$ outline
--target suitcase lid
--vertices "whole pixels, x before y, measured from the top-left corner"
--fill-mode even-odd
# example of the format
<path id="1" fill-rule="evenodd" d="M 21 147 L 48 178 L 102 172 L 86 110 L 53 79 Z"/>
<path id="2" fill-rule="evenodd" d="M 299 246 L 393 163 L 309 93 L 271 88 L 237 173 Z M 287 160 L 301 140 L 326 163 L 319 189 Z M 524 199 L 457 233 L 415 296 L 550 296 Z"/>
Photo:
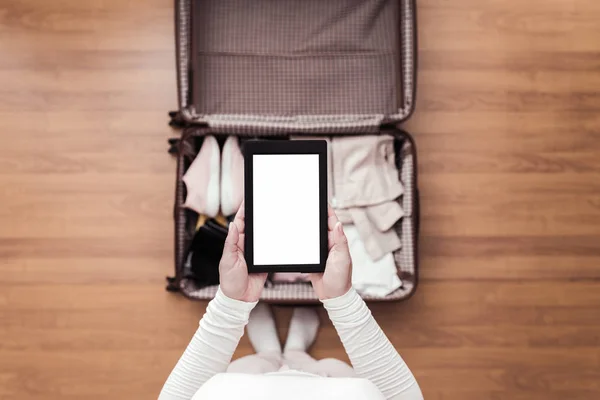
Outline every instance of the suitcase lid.
<path id="1" fill-rule="evenodd" d="M 415 0 L 216 0 L 176 0 L 176 20 L 179 102 L 181 114 L 188 122 L 207 124 L 214 130 L 232 133 L 263 133 L 277 131 L 340 133 L 378 131 L 381 124 L 401 122 L 409 117 L 414 108 L 416 64 Z"/>

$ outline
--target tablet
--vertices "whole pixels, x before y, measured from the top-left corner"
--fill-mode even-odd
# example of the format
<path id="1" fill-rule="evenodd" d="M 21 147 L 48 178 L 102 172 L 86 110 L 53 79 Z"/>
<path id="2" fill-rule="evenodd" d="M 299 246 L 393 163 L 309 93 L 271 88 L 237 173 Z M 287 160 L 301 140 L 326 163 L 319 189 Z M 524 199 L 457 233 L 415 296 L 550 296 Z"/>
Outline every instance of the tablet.
<path id="1" fill-rule="evenodd" d="M 327 224 L 327 142 L 323 140 L 251 140 L 244 143 L 245 189 L 245 256 L 249 272 L 324 272 L 328 249 Z"/>

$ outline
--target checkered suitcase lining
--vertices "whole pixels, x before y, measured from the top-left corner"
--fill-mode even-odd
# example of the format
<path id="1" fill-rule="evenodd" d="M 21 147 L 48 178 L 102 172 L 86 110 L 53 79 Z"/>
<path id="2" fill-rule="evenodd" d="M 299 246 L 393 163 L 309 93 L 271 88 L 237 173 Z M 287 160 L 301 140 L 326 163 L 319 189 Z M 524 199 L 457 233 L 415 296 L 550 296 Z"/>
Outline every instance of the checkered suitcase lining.
<path id="1" fill-rule="evenodd" d="M 379 297 L 363 296 L 364 300 L 379 301 L 391 301 L 404 299 L 410 296 L 415 289 L 417 275 L 416 268 L 415 242 L 416 238 L 415 221 L 418 216 L 416 212 L 414 172 L 414 149 L 411 141 L 406 140 L 396 161 L 399 166 L 399 176 L 405 188 L 403 196 L 399 199 L 406 214 L 395 226 L 403 246 L 393 254 L 399 275 L 403 283 L 401 287 L 386 297 Z M 273 303 L 314 303 L 318 301 L 310 284 L 302 283 L 276 283 L 263 290 L 261 300 Z M 176 220 L 176 265 L 180 265 L 187 245 L 191 239 L 185 231 L 186 212 L 183 206 L 185 198 L 185 186 L 181 178 L 185 170 L 184 156 L 180 156 L 178 163 L 175 216 Z M 200 288 L 191 280 L 183 278 L 178 281 L 180 291 L 187 297 L 197 300 L 208 300 L 214 297 L 218 288 L 217 285 Z"/>
<path id="2" fill-rule="evenodd" d="M 282 34 L 282 30 L 275 24 L 252 25 L 252 18 L 259 19 L 273 7 L 273 2 L 258 1 L 253 3 L 252 8 L 243 12 L 253 12 L 249 19 L 239 19 L 240 13 L 231 12 L 248 4 L 239 0 L 197 1 L 192 8 L 192 0 L 178 0 L 177 5 L 177 41 L 179 97 L 181 114 L 189 121 L 206 123 L 216 132 L 243 134 L 277 132 L 374 133 L 382 123 L 398 122 L 409 116 L 414 106 L 414 0 L 349 0 L 304 2 L 307 6 L 297 10 L 290 26 L 301 35 L 311 28 L 315 15 L 338 16 L 343 22 L 339 32 L 333 29 L 314 40 L 314 47 L 323 50 L 315 59 L 272 61 L 270 56 L 285 50 L 286 46 L 300 46 L 300 40 Z M 367 44 L 379 52 L 366 58 L 359 54 L 344 54 L 344 62 L 322 61 L 323 55 L 330 55 L 328 45 L 340 39 L 337 34 L 357 46 L 363 36 L 373 39 Z M 314 89 L 303 85 L 321 74 L 326 79 L 318 81 L 318 85 L 329 85 L 331 90 L 346 89 L 320 103 L 312 95 Z M 200 67 L 192 68 L 197 77 L 190 82 L 188 69 L 196 62 L 191 38 L 192 32 L 206 39 L 196 46 L 208 54 Z M 202 27 L 191 26 L 193 12 L 201 12 L 204 17 Z M 385 90 L 391 86 L 386 83 L 399 81 L 398 93 L 392 95 Z M 298 0 L 282 0 L 274 4 L 284 7 L 297 6 Z M 316 114 L 327 109 L 334 110 L 342 109 L 352 111 L 346 114 Z M 375 25 L 365 24 L 382 9 L 386 10 Z M 262 71 L 275 69 L 284 70 L 285 74 L 270 76 Z M 390 26 L 393 22 L 400 20 L 399 35 Z M 241 61 L 234 63 L 228 62 L 227 57 L 241 57 Z M 254 94 L 250 99 L 240 98 L 239 93 Z M 242 52 L 247 48 L 254 50 L 250 58 Z M 194 93 L 200 99 L 191 104 L 190 95 Z M 246 33 L 257 29 L 261 34 L 254 36 Z M 361 29 L 364 24 L 369 29 L 366 34 Z"/>
<path id="3" fill-rule="evenodd" d="M 394 50 L 396 58 L 385 57 L 385 62 L 365 66 L 367 73 L 357 76 L 348 71 L 333 78 L 331 84 L 356 85 L 367 76 L 382 75 L 390 82 L 398 82 L 399 87 L 396 92 L 397 104 L 382 102 L 376 89 L 362 88 L 358 92 L 368 94 L 357 103 L 349 102 L 347 98 L 342 98 L 331 109 L 347 109 L 353 112 L 332 115 L 316 114 L 317 109 L 304 106 L 305 110 L 313 112 L 282 113 L 277 116 L 277 106 L 281 99 L 266 99 L 257 106 L 258 113 L 244 113 L 244 101 L 234 104 L 239 109 L 224 107 L 198 111 L 190 96 L 195 91 L 207 98 L 219 96 L 219 85 L 210 82 L 213 77 L 218 79 L 231 78 L 232 87 L 247 90 L 244 71 L 227 71 L 227 64 L 215 62 L 205 70 L 195 68 L 191 41 L 192 27 L 192 1 L 197 1 L 205 6 L 221 8 L 221 12 L 216 12 L 214 22 L 227 16 L 232 7 L 243 4 L 238 0 L 176 0 L 176 33 L 179 100 L 180 113 L 187 122 L 208 124 L 211 133 L 246 135 L 281 135 L 287 132 L 318 134 L 366 134 L 379 133 L 381 124 L 399 122 L 407 118 L 414 108 L 415 80 L 415 0 L 327 0 L 314 0 L 319 7 L 326 5 L 325 13 L 332 11 L 336 3 L 359 4 L 371 10 L 394 3 L 395 13 L 399 21 L 399 37 L 386 36 L 386 32 L 397 31 L 389 26 L 377 35 L 381 49 Z M 407 140 L 397 159 L 400 177 L 407 191 L 400 200 L 408 215 L 396 225 L 403 247 L 394 253 L 394 257 L 403 286 L 385 298 L 365 298 L 369 300 L 399 300 L 409 297 L 416 287 L 417 278 L 415 246 L 416 236 L 416 205 L 414 197 L 414 147 Z M 175 263 L 179 266 L 190 238 L 185 231 L 186 212 L 183 207 L 185 188 L 181 178 L 185 169 L 184 158 L 180 156 L 178 164 L 175 213 L 176 224 L 175 241 Z M 263 290 L 263 300 L 278 303 L 311 303 L 317 301 L 310 285 L 302 283 L 280 283 Z M 205 45 L 231 49 L 257 44 L 253 38 L 232 38 L 207 29 L 202 33 L 209 36 Z M 192 299 L 211 299 L 216 294 L 217 286 L 198 288 L 190 279 L 179 279 L 177 283 L 181 292 Z M 290 69 L 292 96 L 302 95 L 310 99 L 296 83 L 319 70 L 315 65 L 311 69 L 301 63 Z M 201 70 L 207 85 L 201 85 L 189 76 L 197 70 Z M 273 51 L 289 42 L 274 40 L 264 49 Z M 361 35 L 360 28 L 345 33 L 356 38 Z M 312 18 L 309 13 L 301 20 L 305 24 L 310 24 Z M 259 89 L 269 81 L 263 77 L 255 88 Z M 281 0 L 282 6 L 288 5 L 298 0 Z M 286 89 L 286 80 L 277 87 Z M 236 23 L 229 23 L 229 28 L 236 29 Z M 273 5 L 257 0 L 259 4 Z M 292 97 L 283 99 L 283 105 Z M 331 40 L 326 34 L 324 41 Z M 193 128 L 200 132 L 204 128 Z"/>

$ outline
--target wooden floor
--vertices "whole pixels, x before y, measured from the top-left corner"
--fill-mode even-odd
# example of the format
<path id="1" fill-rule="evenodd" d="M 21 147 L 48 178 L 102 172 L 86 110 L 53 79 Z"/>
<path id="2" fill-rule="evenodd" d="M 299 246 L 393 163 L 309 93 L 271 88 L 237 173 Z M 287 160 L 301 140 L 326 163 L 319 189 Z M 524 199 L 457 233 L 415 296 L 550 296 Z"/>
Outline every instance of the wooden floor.
<path id="1" fill-rule="evenodd" d="M 418 141 L 422 210 L 421 283 L 416 296 L 406 303 L 373 306 L 376 318 L 412 368 L 427 399 L 544 399 L 600 399 L 600 23 L 600 2 L 592 0 L 419 0 L 420 59 L 417 112 L 407 125 Z M 174 134 L 167 126 L 167 111 L 176 107 L 172 0 L 2 0 L 0 12 L 0 398 L 8 400 L 101 399 L 154 399 L 194 330 L 205 306 L 163 291 L 164 276 L 171 272 L 173 247 L 172 204 L 175 162 L 166 154 L 166 139 Z M 314 355 L 345 357 L 330 323 L 322 328 Z M 282 327 L 289 318 L 289 309 L 278 309 Z M 249 343 L 243 339 L 238 355 L 250 353 Z"/>

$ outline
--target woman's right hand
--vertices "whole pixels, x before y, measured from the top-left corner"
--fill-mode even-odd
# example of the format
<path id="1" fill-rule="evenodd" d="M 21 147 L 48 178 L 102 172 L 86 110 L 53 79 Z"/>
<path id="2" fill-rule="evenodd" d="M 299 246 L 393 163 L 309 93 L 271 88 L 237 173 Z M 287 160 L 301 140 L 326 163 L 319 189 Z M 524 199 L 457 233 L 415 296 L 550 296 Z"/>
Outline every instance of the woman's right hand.
<path id="1" fill-rule="evenodd" d="M 344 233 L 342 225 L 331 206 L 328 206 L 328 234 L 329 252 L 324 273 L 313 273 L 309 274 L 312 285 L 319 299 L 324 300 L 335 298 L 346 294 L 350 289 L 352 285 L 351 281 L 352 275 L 352 261 L 350 255 L 347 238 Z"/>
<path id="2" fill-rule="evenodd" d="M 220 287 L 223 293 L 229 298 L 246 302 L 254 302 L 259 300 L 262 291 L 267 277 L 267 273 L 255 273 L 249 274 L 244 255 L 245 213 L 245 205 L 242 203 L 234 219 L 229 225 L 228 234 L 226 238 L 222 257 L 219 265 L 220 283 Z"/>

